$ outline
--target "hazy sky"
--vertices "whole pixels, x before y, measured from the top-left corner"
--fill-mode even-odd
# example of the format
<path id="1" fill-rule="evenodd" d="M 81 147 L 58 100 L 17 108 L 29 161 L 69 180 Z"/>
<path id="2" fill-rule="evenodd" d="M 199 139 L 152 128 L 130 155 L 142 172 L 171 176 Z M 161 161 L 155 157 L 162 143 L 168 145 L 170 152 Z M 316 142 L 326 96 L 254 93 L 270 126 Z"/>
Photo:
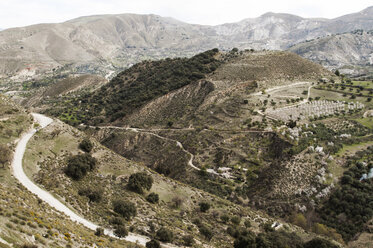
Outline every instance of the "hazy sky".
<path id="1" fill-rule="evenodd" d="M 218 24 L 238 21 L 246 18 L 259 16 L 267 12 L 278 12 L 295 14 L 304 17 L 318 17 L 333 18 L 350 13 L 357 12 L 373 4 L 372 0 L 353 0 L 351 1 L 335 0 L 238 0 L 0 0 L 0 28 L 5 28 L 30 25 L 35 23 L 56 22 L 60 22 L 86 15 L 105 14 L 131 13 L 148 14 L 152 13 L 164 16 L 173 17 L 179 20 L 190 23 L 207 24 Z"/>

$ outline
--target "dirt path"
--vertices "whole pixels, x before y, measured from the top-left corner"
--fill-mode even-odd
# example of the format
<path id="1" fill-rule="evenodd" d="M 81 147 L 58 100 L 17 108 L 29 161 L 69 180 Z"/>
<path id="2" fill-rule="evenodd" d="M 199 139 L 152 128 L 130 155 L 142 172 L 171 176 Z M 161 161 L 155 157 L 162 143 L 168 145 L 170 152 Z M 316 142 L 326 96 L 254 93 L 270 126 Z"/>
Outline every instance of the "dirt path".
<path id="1" fill-rule="evenodd" d="M 35 184 L 27 177 L 23 169 L 23 158 L 26 148 L 28 142 L 31 138 L 37 131 L 36 129 L 33 129 L 26 134 L 22 136 L 17 145 L 12 163 L 12 168 L 14 177 L 24 186 L 31 192 L 36 195 L 41 199 L 57 210 L 64 213 L 72 220 L 92 230 L 96 230 L 99 226 L 77 214 L 70 209 L 48 192 Z M 150 240 L 148 237 L 132 233 L 129 233 L 124 239 L 124 240 L 135 243 L 145 246 L 146 242 Z M 32 115 L 34 118 L 40 125 L 39 129 L 44 128 L 54 121 L 50 118 L 40 114 L 33 113 Z M 109 229 L 105 229 L 104 233 L 110 237 L 119 238 L 114 235 L 113 230 Z M 163 247 L 169 248 L 178 247 L 170 244 L 162 244 Z"/>
<path id="2" fill-rule="evenodd" d="M 190 158 L 188 162 L 188 165 L 192 168 L 198 171 L 202 170 L 193 164 L 194 156 L 192 153 L 185 149 L 181 142 L 178 141 L 173 139 L 161 136 L 152 132 L 161 131 L 187 131 L 196 130 L 193 128 L 169 129 L 147 129 L 133 128 L 127 127 L 107 126 L 89 126 L 90 128 L 109 129 L 118 129 L 136 132 L 152 135 L 160 139 L 166 140 L 168 141 L 175 142 L 176 146 L 177 146 L 190 156 Z M 272 131 L 250 130 L 217 130 L 215 131 L 227 132 L 248 133 L 268 133 Z M 216 171 L 212 169 L 208 169 L 207 172 L 208 173 L 220 176 L 220 174 L 216 172 Z M 202 131 L 210 131 L 209 129 L 205 129 Z M 86 126 L 84 125 L 80 124 L 82 125 L 80 126 Z"/>
<path id="3" fill-rule="evenodd" d="M 308 88 L 307 93 L 307 98 L 300 102 L 295 104 L 289 105 L 278 109 L 285 109 L 298 106 L 306 103 L 310 101 L 309 100 L 312 86 L 311 84 Z M 268 89 L 266 92 L 271 92 L 286 88 L 304 84 L 309 84 L 312 82 L 297 82 L 299 83 L 289 84 L 291 85 L 280 86 Z M 267 118 L 273 120 L 278 121 L 280 120 L 269 116 L 266 116 L 264 112 L 260 110 L 256 111 L 261 115 L 266 117 Z M 262 95 L 262 92 L 258 92 L 251 95 L 259 96 L 257 95 Z M 258 94 L 259 93 L 261 94 Z"/>

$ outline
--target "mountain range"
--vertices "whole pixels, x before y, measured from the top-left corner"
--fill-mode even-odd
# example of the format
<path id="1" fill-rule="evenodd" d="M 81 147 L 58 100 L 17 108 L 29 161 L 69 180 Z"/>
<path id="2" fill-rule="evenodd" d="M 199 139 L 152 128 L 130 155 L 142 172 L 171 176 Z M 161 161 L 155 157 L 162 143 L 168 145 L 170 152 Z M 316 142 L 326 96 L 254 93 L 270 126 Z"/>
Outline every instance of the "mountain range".
<path id="1" fill-rule="evenodd" d="M 286 49 L 295 44 L 320 37 L 338 33 L 349 32 L 357 29 L 370 30 L 373 26 L 373 6 L 359 12 L 332 19 L 314 18 L 304 18 L 289 14 L 267 13 L 259 17 L 246 19 L 239 22 L 212 26 L 189 24 L 174 19 L 151 15 L 122 14 L 114 15 L 100 15 L 83 17 L 56 24 L 40 24 L 24 27 L 7 29 L 0 32 L 0 78 L 22 79 L 60 68 L 67 68 L 82 73 L 90 73 L 108 75 L 114 71 L 118 71 L 144 59 L 157 59 L 166 57 L 191 56 L 199 52 L 217 47 L 222 50 L 227 50 L 236 47 L 242 49 Z"/>
<path id="2" fill-rule="evenodd" d="M 350 74 L 356 73 L 362 75 L 370 75 L 373 71 L 372 67 L 373 61 L 373 31 L 356 30 L 356 31 L 341 34 L 329 35 L 326 37 L 300 43 L 293 46 L 289 50 L 298 54 L 305 58 L 309 59 L 331 69 L 338 68 L 341 73 Z"/>

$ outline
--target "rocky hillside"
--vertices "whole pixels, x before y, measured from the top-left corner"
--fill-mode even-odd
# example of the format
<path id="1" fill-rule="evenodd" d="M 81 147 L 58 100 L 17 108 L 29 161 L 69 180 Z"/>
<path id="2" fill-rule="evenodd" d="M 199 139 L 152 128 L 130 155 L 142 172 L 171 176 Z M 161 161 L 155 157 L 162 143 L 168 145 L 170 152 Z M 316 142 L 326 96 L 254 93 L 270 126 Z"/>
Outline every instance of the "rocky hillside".
<path id="1" fill-rule="evenodd" d="M 296 53 L 305 58 L 309 59 L 326 67 L 332 69 L 338 69 L 342 73 L 356 75 L 369 74 L 373 73 L 372 69 L 373 61 L 373 31 L 368 31 L 358 30 L 353 32 L 327 36 L 323 38 L 311 40 L 293 46 L 288 50 Z"/>
<path id="2" fill-rule="evenodd" d="M 287 52 L 255 52 L 251 51 L 239 52 L 235 50 L 228 52 L 219 52 L 216 48 L 197 55 L 189 59 L 169 59 L 157 61 L 147 61 L 137 64 L 121 73 L 107 84 L 96 91 L 76 98 L 65 100 L 62 105 L 59 98 L 54 104 L 52 98 L 47 101 L 49 105 L 53 104 L 53 108 L 49 108 L 48 113 L 58 116 L 64 120 L 68 117 L 72 120 L 69 124 L 77 124 L 83 122 L 87 124 L 114 123 L 119 126 L 128 125 L 138 126 L 157 125 L 165 125 L 169 122 L 186 127 L 193 125 L 198 121 L 199 116 L 203 116 L 204 120 L 211 117 L 211 121 L 216 122 L 217 111 L 207 110 L 216 105 L 224 105 L 223 111 L 227 111 L 227 101 L 233 100 L 231 95 L 238 95 L 236 100 L 247 98 L 249 92 L 258 91 L 268 87 L 283 85 L 290 82 L 309 80 L 317 81 L 321 77 L 329 77 L 333 75 L 321 66 L 304 59 L 297 55 Z M 236 109 L 230 115 L 235 115 Z"/>
<path id="3" fill-rule="evenodd" d="M 372 6 L 360 12 L 333 19 L 309 19 L 287 14 L 267 13 L 257 18 L 248 19 L 235 23 L 214 26 L 192 25 L 175 20 L 154 15 L 135 15 L 131 14 L 107 15 L 83 17 L 57 24 L 42 24 L 19 28 L 6 29 L 0 33 L 0 77 L 16 80 L 35 76 L 59 67 L 72 64 L 73 68 L 85 73 L 98 73 L 105 75 L 145 59 L 155 59 L 178 56 L 190 56 L 199 52 L 216 47 L 220 49 L 231 49 L 232 47 L 262 49 L 285 49 L 291 45 L 300 42 L 332 34 L 346 32 L 358 29 L 371 29 L 373 21 Z"/>

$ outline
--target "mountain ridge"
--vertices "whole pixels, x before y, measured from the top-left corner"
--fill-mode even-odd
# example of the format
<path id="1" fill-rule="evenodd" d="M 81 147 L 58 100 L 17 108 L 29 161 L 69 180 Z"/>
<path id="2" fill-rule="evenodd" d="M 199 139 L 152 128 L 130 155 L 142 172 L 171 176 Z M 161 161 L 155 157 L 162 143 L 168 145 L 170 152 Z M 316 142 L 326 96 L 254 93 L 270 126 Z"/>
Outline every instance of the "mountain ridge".
<path id="1" fill-rule="evenodd" d="M 333 19 L 302 18 L 294 15 L 270 12 L 255 18 L 245 19 L 239 22 L 222 24 L 214 26 L 190 24 L 167 17 L 162 17 L 155 15 L 124 14 L 110 15 L 99 15 L 76 18 L 62 23 L 40 24 L 24 27 L 7 29 L 0 32 L 0 77 L 5 79 L 18 80 L 35 77 L 41 74 L 70 64 L 72 69 L 82 73 L 91 73 L 105 75 L 125 68 L 144 59 L 157 59 L 169 57 L 191 56 L 199 52 L 214 48 L 229 50 L 235 47 L 242 49 L 285 49 L 296 43 L 330 34 L 362 29 L 373 26 L 373 18 L 369 14 L 372 8 L 368 8 L 363 11 Z"/>

